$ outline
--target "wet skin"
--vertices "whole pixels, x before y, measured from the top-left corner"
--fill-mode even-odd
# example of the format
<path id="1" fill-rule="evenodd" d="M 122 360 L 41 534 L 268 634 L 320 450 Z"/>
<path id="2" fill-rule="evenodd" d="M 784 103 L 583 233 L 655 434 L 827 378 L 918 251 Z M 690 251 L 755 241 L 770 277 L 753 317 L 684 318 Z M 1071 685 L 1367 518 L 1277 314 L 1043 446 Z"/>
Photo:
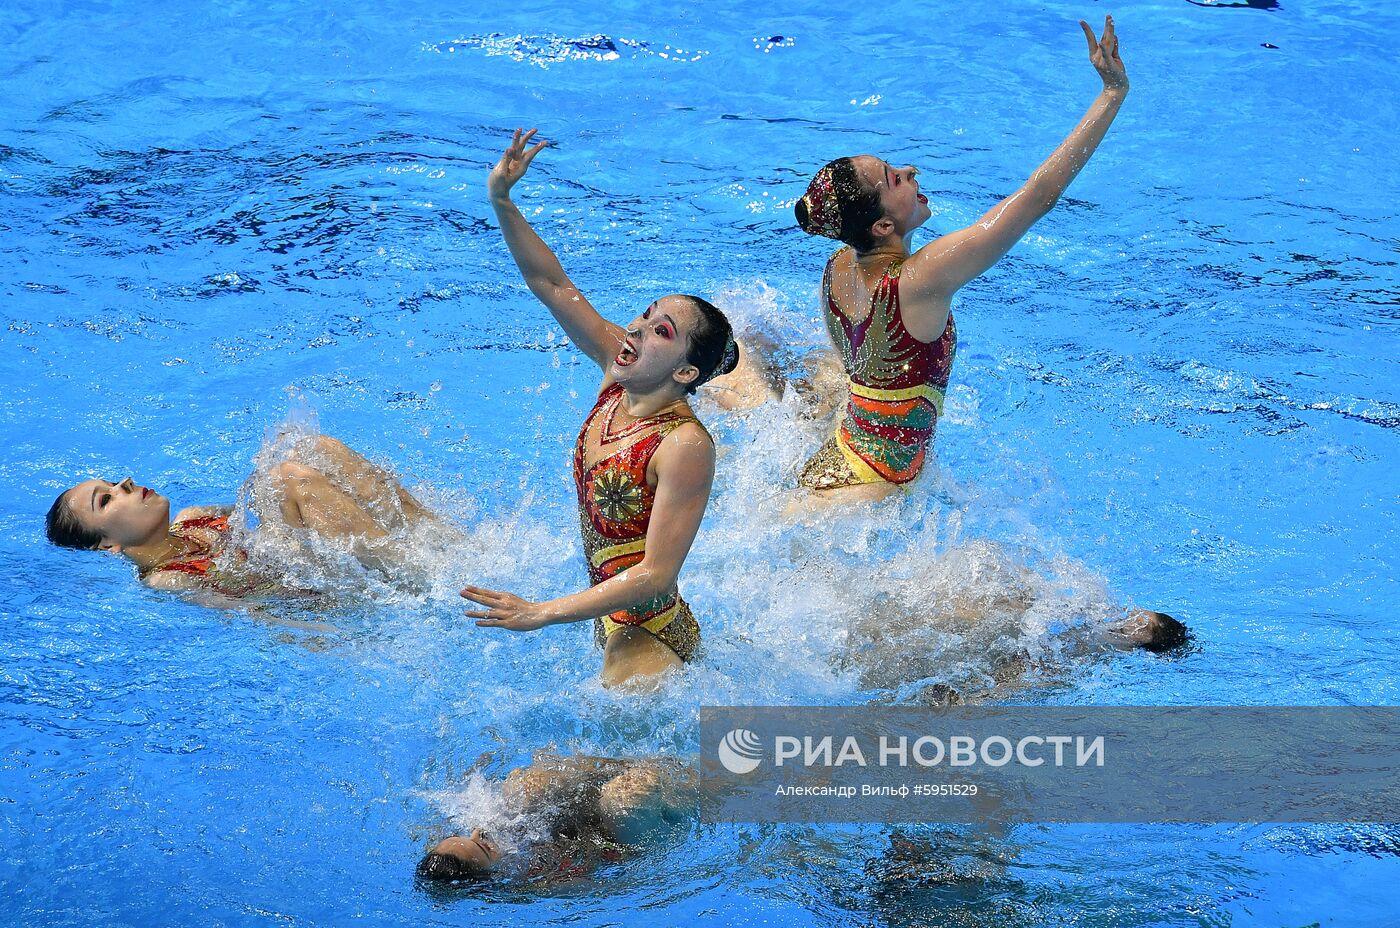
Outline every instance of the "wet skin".
<path id="1" fill-rule="evenodd" d="M 80 525 L 101 535 L 103 540 L 99 547 L 105 550 L 119 551 L 123 548 L 147 544 L 165 534 L 169 525 L 169 500 L 161 494 L 136 484 L 128 477 L 118 483 L 97 479 L 84 481 L 68 491 L 66 504 Z"/>

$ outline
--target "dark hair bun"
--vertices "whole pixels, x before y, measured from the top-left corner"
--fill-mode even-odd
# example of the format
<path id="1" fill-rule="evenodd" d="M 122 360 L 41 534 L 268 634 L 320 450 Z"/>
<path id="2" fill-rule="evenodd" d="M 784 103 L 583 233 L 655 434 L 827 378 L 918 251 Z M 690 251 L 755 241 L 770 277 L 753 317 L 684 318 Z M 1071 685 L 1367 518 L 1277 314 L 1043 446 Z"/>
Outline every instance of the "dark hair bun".
<path id="1" fill-rule="evenodd" d="M 698 313 L 699 322 L 689 335 L 688 360 L 699 370 L 699 376 L 691 384 L 687 392 L 695 393 L 695 389 L 717 376 L 731 372 L 738 363 L 738 349 L 733 337 L 732 326 L 721 310 L 700 297 L 684 294 L 685 298 L 691 301 Z"/>

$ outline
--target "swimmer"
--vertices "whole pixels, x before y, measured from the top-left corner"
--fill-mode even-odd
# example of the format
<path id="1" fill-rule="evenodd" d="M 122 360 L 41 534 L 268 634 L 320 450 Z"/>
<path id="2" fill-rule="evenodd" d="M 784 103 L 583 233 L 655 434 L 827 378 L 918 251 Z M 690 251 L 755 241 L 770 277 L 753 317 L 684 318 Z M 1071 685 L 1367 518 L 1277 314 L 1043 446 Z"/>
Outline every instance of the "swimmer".
<path id="1" fill-rule="evenodd" d="M 228 606 L 247 596 L 294 592 L 279 588 L 275 580 L 247 571 L 243 552 L 230 548 L 232 507 L 200 506 L 184 508 L 171 520 L 169 498 L 128 478 L 118 481 L 89 479 L 61 493 L 45 517 L 48 541 L 62 547 L 100 551 L 125 556 L 136 565 L 141 581 L 152 588 L 193 593 L 207 605 Z M 395 561 L 385 541 L 390 532 L 402 525 L 432 518 L 430 513 L 388 473 L 330 436 L 319 436 L 311 448 L 300 449 L 267 473 L 274 498 L 255 500 L 262 528 L 283 527 L 308 530 L 324 537 L 349 540 L 356 558 L 372 569 L 390 569 Z"/>
<path id="2" fill-rule="evenodd" d="M 511 200 L 509 193 L 547 142 L 526 148 L 538 130 L 518 131 L 488 179 L 488 190 L 504 239 L 532 293 L 548 308 L 575 345 L 604 371 L 598 397 L 579 434 L 572 461 L 591 588 L 544 602 L 531 602 L 510 593 L 468 586 L 461 595 L 485 608 L 466 611 L 480 626 L 530 632 L 554 624 L 593 620 L 596 639 L 604 648 L 602 678 L 605 685 L 646 680 L 693 659 L 700 648 L 699 625 L 677 589 L 678 575 L 701 524 L 714 475 L 715 446 L 686 401 L 701 384 L 736 367 L 739 351 L 724 313 L 699 297 L 678 294 L 659 297 L 625 328 L 604 319 L 567 276 L 553 251 L 541 240 Z"/>
<path id="3" fill-rule="evenodd" d="M 936 686 L 922 694 L 919 701 L 939 705 L 981 702 L 1009 697 L 1013 692 L 1023 691 L 1032 686 L 1045 686 L 1065 680 L 1069 666 L 1099 659 L 1116 652 L 1143 651 L 1165 658 L 1177 657 L 1187 650 L 1191 637 L 1188 626 L 1168 613 L 1132 608 L 1119 620 L 1099 625 L 1077 626 L 1062 636 L 1058 655 L 1054 661 L 1032 657 L 1024 651 L 1005 656 L 995 662 L 989 673 L 990 686 L 961 693 L 949 687 L 941 694 Z"/>
<path id="4" fill-rule="evenodd" d="M 1165 658 L 1181 654 L 1191 640 L 1186 624 L 1166 613 L 1134 609 L 1117 621 L 1103 625 L 1074 628 L 1061 637 L 1054 660 L 1034 657 L 1026 650 L 990 655 L 971 681 L 960 679 L 954 685 L 937 678 L 954 672 L 966 677 L 965 659 L 925 654 L 910 645 L 912 636 L 894 635 L 884 628 L 872 645 L 850 655 L 859 671 L 861 689 L 900 690 L 912 683 L 918 684 L 913 700 L 919 705 L 943 706 L 983 703 L 990 700 L 1002 700 L 1034 686 L 1042 687 L 1066 680 L 1069 665 L 1100 659 L 1110 653 L 1142 650 Z M 933 631 L 939 628 L 938 616 L 926 623 Z M 1004 638 L 998 643 L 1003 649 L 1008 639 Z"/>
<path id="5" fill-rule="evenodd" d="M 910 254 L 912 234 L 932 216 L 927 199 L 920 191 L 916 167 L 896 167 L 869 154 L 837 159 L 820 169 L 793 210 L 804 232 L 840 240 L 846 244 L 827 261 L 821 286 L 826 325 L 846 373 L 845 410 L 833 435 L 803 468 L 797 481 L 807 492 L 802 506 L 879 500 L 919 475 L 940 414 L 955 354 L 956 330 L 950 306 L 954 293 L 989 269 L 1055 204 L 1097 148 L 1126 97 L 1128 83 L 1111 16 L 1100 40 L 1087 23 L 1080 23 L 1088 42 L 1090 59 L 1102 80 L 1103 89 L 1075 129 L 1017 191 L 996 204 L 973 225 L 941 237 Z"/>
<path id="6" fill-rule="evenodd" d="M 550 838 L 529 844 L 523 854 L 510 853 L 517 841 L 487 835 L 478 827 L 465 836 L 449 837 L 433 846 L 418 863 L 417 876 L 431 881 L 481 880 L 512 866 L 525 878 L 555 881 L 588 875 L 599 864 L 621 860 L 627 850 L 652 844 L 695 816 L 699 798 L 691 771 L 674 761 L 537 755 L 531 766 L 512 770 L 502 787 L 502 799 L 514 815 L 542 817 Z"/>
<path id="7" fill-rule="evenodd" d="M 957 561 L 948 571 L 954 581 L 932 596 L 896 592 L 882 596 L 853 624 L 845 659 L 859 674 L 862 689 L 899 690 L 923 680 L 915 698 L 922 704 L 946 705 L 1000 698 L 1034 683 L 1043 684 L 1063 676 L 1067 666 L 1117 652 L 1140 650 L 1163 656 L 1179 654 L 1191 640 L 1186 625 L 1167 613 L 1138 609 L 1127 610 L 1111 621 L 1083 621 L 1055 635 L 1053 640 L 1026 635 L 1029 629 L 1045 627 L 1045 615 L 1061 611 L 1046 583 L 991 543 L 977 542 L 954 550 L 946 556 Z M 1049 602 L 1038 599 L 1048 593 Z"/>

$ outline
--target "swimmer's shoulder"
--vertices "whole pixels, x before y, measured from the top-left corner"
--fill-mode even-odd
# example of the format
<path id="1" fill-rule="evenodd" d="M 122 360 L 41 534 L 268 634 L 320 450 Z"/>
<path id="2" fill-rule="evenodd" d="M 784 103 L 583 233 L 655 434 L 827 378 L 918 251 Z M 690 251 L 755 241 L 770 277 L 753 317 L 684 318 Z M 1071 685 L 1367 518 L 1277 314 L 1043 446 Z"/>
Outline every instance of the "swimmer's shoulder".
<path id="1" fill-rule="evenodd" d="M 685 483 L 712 481 L 715 467 L 716 451 L 712 437 L 698 420 L 691 419 L 672 428 L 659 445 L 648 466 L 648 482 L 658 480 L 662 470 Z"/>
<path id="2" fill-rule="evenodd" d="M 662 447 L 669 445 L 673 447 L 690 447 L 701 446 L 709 449 L 713 453 L 714 441 L 711 435 L 705 427 L 698 419 L 691 417 L 671 429 L 663 439 Z"/>
<path id="3" fill-rule="evenodd" d="M 834 273 L 850 272 L 854 259 L 854 251 L 849 245 L 843 245 L 830 255 L 824 267 L 823 279 L 828 282 Z"/>

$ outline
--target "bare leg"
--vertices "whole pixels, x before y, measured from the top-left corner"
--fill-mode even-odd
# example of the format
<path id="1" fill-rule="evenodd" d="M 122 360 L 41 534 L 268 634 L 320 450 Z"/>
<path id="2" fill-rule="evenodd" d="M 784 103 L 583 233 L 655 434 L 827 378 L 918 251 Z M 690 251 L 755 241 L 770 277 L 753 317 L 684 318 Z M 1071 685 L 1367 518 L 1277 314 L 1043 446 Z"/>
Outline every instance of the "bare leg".
<path id="1" fill-rule="evenodd" d="M 556 835 L 579 837 L 596 831 L 600 789 L 607 780 L 626 768 L 623 761 L 587 757 L 571 758 L 553 756 L 537 758 L 530 767 L 512 771 L 502 789 L 503 800 L 514 809 L 544 818 Z"/>
<path id="2" fill-rule="evenodd" d="M 531 767 L 522 769 L 543 768 L 609 777 L 625 770 L 631 762 L 624 758 L 615 758 L 584 754 L 562 755 L 542 749 L 534 752 Z"/>
<path id="3" fill-rule="evenodd" d="M 513 808 L 521 812 L 542 808 L 553 809 L 561 817 L 568 814 L 582 803 L 587 803 L 589 787 L 596 784 L 607 775 L 594 765 L 562 763 L 562 757 L 540 760 L 528 767 L 511 770 L 502 788 L 503 799 Z"/>
<path id="4" fill-rule="evenodd" d="M 739 361 L 734 371 L 710 380 L 704 388 L 721 408 L 727 410 L 741 410 L 754 408 L 773 399 L 781 398 L 784 391 L 784 380 L 774 358 L 776 346 L 762 337 L 752 337 L 739 342 Z"/>
<path id="5" fill-rule="evenodd" d="M 723 410 L 741 410 L 753 408 L 773 399 L 781 399 L 790 386 L 801 401 L 803 415 L 811 419 L 830 418 L 842 408 L 849 395 L 849 382 L 839 355 L 832 349 L 810 351 L 802 361 L 802 373 L 789 379 L 779 361 L 779 347 L 764 337 L 754 336 L 741 343 L 740 361 L 734 371 L 710 381 L 705 388 Z"/>
<path id="6" fill-rule="evenodd" d="M 321 435 L 316 441 L 313 460 L 298 460 L 301 464 L 322 471 L 329 480 L 337 484 L 376 516 L 384 527 L 393 529 L 402 519 L 411 522 L 433 517 L 432 513 L 403 488 L 392 474 L 371 462 L 335 438 Z"/>
<path id="7" fill-rule="evenodd" d="M 975 625 L 990 619 L 996 620 L 1011 616 L 1023 617 L 1034 604 L 1034 576 L 1025 565 L 1013 559 L 997 543 L 985 542 L 964 549 L 975 553 L 971 568 L 965 567 L 959 572 L 966 582 L 958 584 L 944 606 L 953 622 L 965 626 Z"/>
<path id="8" fill-rule="evenodd" d="M 672 669 L 680 668 L 683 663 L 674 651 L 644 628 L 624 627 L 609 636 L 604 648 L 604 660 L 601 678 L 604 686 L 625 686 L 629 688 L 646 689 L 654 688 L 658 683 L 658 676 Z"/>
<path id="9" fill-rule="evenodd" d="M 352 540 L 354 554 L 367 567 L 386 570 L 394 565 L 385 556 L 383 541 L 388 533 L 370 513 L 352 496 L 333 484 L 319 471 L 298 463 L 288 461 L 274 467 L 269 475 L 280 490 L 282 520 L 291 527 L 308 529 L 328 538 L 348 538 Z"/>

